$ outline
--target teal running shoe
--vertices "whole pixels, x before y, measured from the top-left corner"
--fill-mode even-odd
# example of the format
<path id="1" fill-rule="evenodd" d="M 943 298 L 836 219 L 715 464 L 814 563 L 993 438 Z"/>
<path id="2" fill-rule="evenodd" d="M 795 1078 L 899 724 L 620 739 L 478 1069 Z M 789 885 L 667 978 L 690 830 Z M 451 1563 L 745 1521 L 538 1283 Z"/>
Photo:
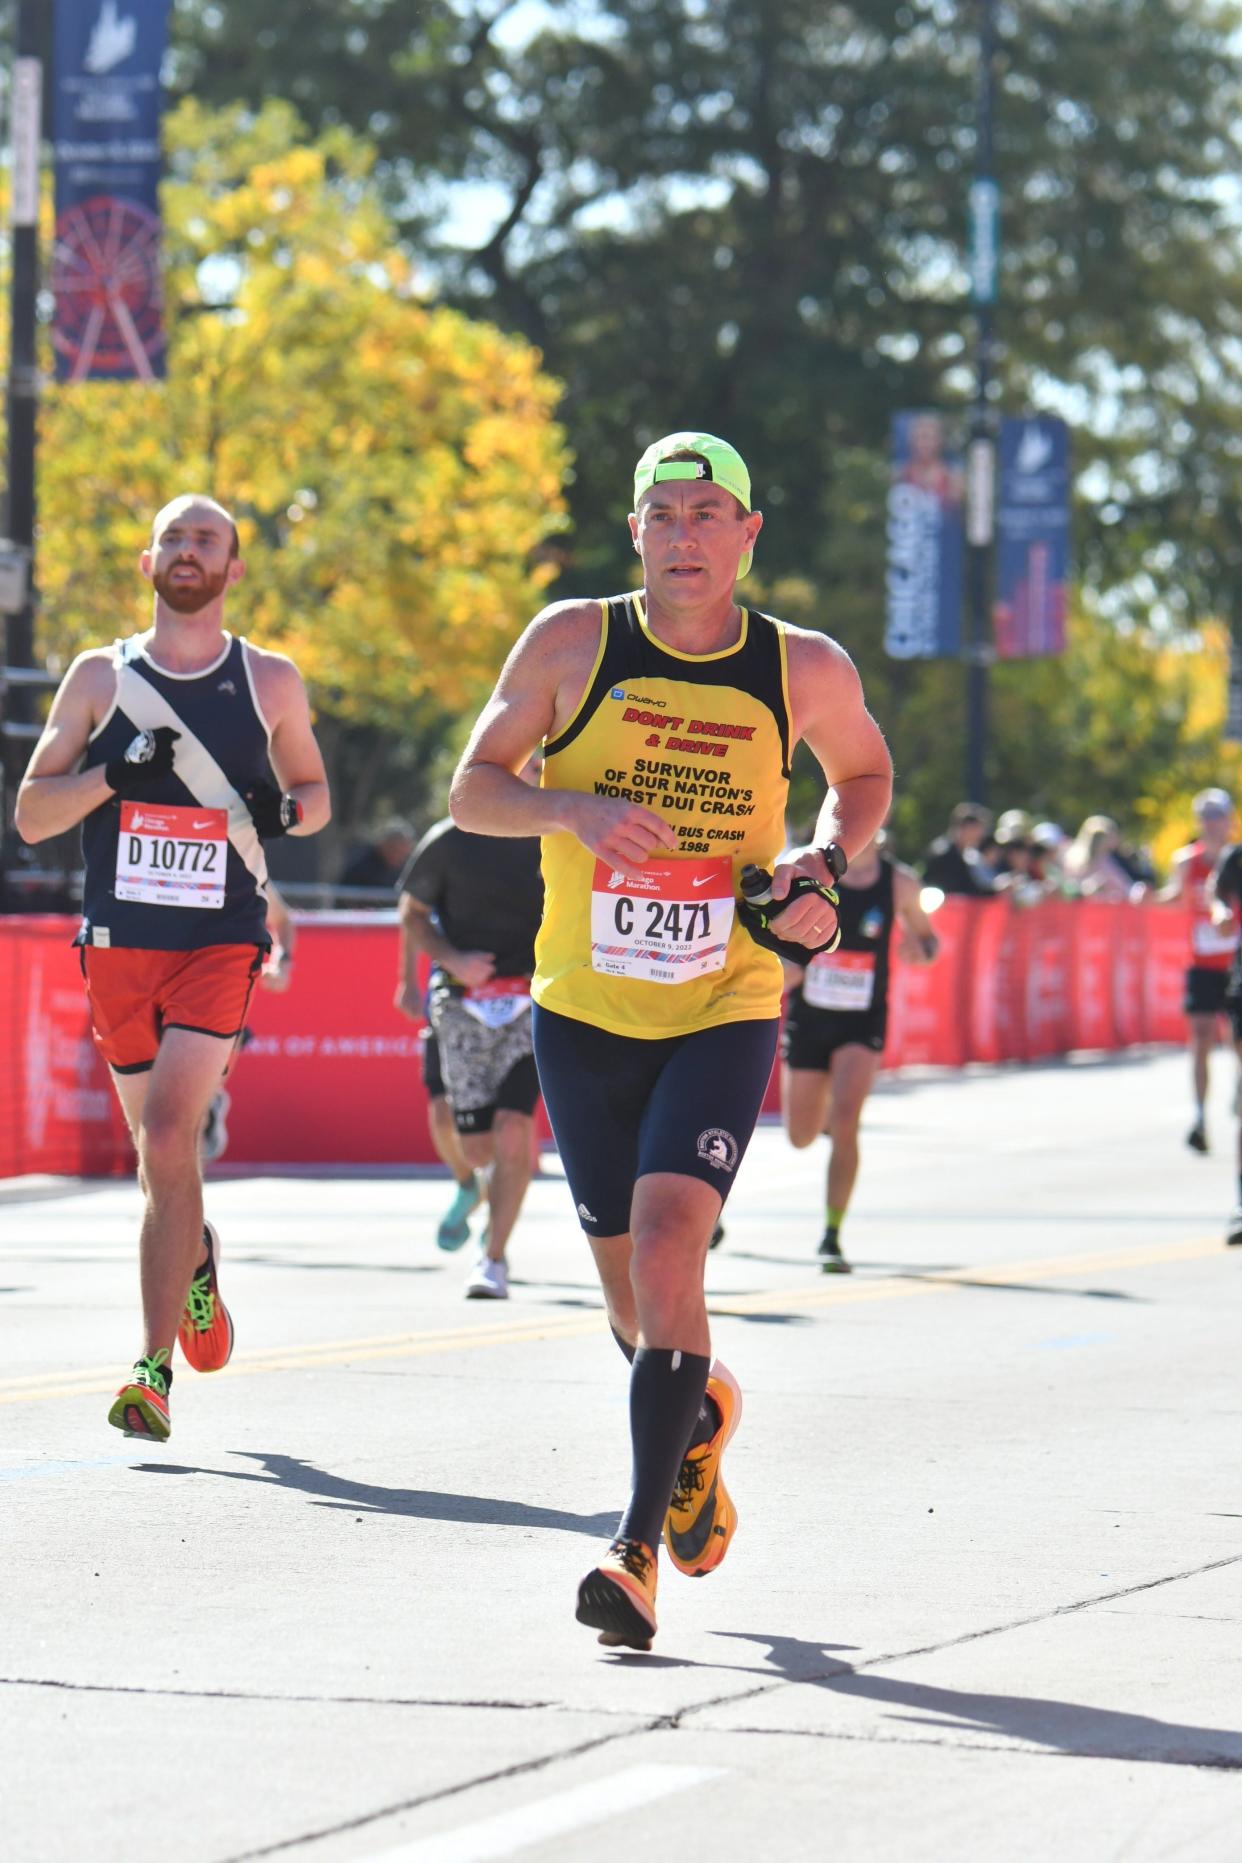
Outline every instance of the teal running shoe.
<path id="1" fill-rule="evenodd" d="M 436 1240 L 439 1248 L 446 1252 L 454 1252 L 461 1248 L 469 1238 L 469 1217 L 480 1203 L 482 1194 L 476 1174 L 472 1176 L 468 1184 L 457 1186 L 454 1198 L 438 1227 Z"/>

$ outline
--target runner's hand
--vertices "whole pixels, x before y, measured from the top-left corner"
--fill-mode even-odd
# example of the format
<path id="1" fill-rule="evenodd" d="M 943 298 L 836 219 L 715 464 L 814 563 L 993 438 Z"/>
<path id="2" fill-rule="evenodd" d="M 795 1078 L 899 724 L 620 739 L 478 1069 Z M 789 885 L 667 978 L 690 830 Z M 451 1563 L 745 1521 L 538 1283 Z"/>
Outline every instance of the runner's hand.
<path id="1" fill-rule="evenodd" d="M 269 840 L 285 835 L 302 821 L 302 806 L 292 794 L 283 794 L 265 779 L 260 779 L 243 792 L 243 798 L 248 808 L 260 839 Z"/>
<path id="2" fill-rule="evenodd" d="M 782 909 L 776 901 L 760 903 L 742 897 L 737 902 L 738 917 L 755 942 L 774 952 L 791 965 L 805 966 L 810 956 L 818 952 L 834 950 L 839 940 L 836 891 L 805 874 L 795 874 L 790 884 L 793 890 L 792 902 Z M 796 919 L 798 930 L 793 938 L 783 929 L 787 920 Z"/>
<path id="3" fill-rule="evenodd" d="M 415 983 L 398 982 L 394 999 L 394 1007 L 402 1014 L 413 1020 L 422 1021 L 424 1018 L 422 994 Z"/>
<path id="4" fill-rule="evenodd" d="M 495 959 L 493 954 L 482 951 L 454 951 L 451 957 L 445 960 L 443 966 L 454 978 L 469 988 L 477 988 L 490 981 L 495 974 Z"/>
<path id="5" fill-rule="evenodd" d="M 571 798 L 567 826 L 580 842 L 599 858 L 630 877 L 640 877 L 645 862 L 654 855 L 676 852 L 678 845 L 676 830 L 652 809 L 624 799 L 580 794 Z"/>
<path id="6" fill-rule="evenodd" d="M 780 940 L 813 950 L 822 949 L 831 939 L 836 927 L 836 878 L 820 850 L 808 848 L 774 865 L 772 885 L 773 903 L 768 909 L 771 929 Z M 808 889 L 794 886 L 798 878 L 810 879 L 816 887 L 827 888 L 832 903 Z M 778 903 L 789 896 L 792 888 L 798 894 L 782 913 Z"/>
<path id="7" fill-rule="evenodd" d="M 163 726 L 150 730 L 143 730 L 133 739 L 122 756 L 109 760 L 104 767 L 105 781 L 118 795 L 127 796 L 137 793 L 171 773 L 174 766 L 174 744 L 182 734 L 170 727 Z"/>

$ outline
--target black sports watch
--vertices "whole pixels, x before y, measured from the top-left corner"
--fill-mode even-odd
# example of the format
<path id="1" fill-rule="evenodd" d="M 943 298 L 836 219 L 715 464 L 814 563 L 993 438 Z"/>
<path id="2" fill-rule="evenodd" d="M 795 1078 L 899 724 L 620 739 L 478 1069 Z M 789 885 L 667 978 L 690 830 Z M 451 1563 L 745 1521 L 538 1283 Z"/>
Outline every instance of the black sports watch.
<path id="1" fill-rule="evenodd" d="M 848 860 L 844 850 L 835 840 L 818 849 L 825 861 L 834 879 L 839 880 L 844 876 L 848 868 Z"/>

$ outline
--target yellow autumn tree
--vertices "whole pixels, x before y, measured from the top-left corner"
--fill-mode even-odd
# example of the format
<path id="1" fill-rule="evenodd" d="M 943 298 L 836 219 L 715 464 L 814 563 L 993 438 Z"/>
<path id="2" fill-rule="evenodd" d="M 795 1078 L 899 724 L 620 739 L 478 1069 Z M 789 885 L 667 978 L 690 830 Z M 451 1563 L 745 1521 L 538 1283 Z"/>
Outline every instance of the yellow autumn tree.
<path id="1" fill-rule="evenodd" d="M 49 386 L 41 410 L 39 464 L 40 651 L 59 656 L 143 624 L 150 602 L 134 568 L 154 510 L 182 489 L 209 490 L 237 514 L 248 575 L 229 601 L 232 626 L 297 658 L 322 707 L 343 719 L 398 728 L 420 702 L 457 710 L 478 699 L 552 574 L 538 562 L 541 543 L 562 525 L 566 448 L 554 415 L 559 392 L 530 344 L 425 300 L 383 208 L 369 147 L 344 130 L 310 139 L 287 104 L 212 113 L 185 102 L 167 119 L 168 178 L 164 186 L 169 374 L 162 384 Z"/>

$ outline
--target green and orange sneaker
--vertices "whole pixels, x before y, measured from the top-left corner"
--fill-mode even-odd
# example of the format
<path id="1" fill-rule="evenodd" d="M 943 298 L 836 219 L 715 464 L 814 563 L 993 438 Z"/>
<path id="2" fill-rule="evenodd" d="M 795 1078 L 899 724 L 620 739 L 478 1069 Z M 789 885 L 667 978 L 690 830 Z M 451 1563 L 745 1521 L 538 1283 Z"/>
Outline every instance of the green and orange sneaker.
<path id="1" fill-rule="evenodd" d="M 162 1347 L 154 1356 L 141 1358 L 135 1362 L 131 1378 L 118 1389 L 107 1420 L 127 1436 L 162 1441 L 168 1440 L 171 1429 L 168 1398 L 172 1377 L 169 1351 Z"/>
<path id="2" fill-rule="evenodd" d="M 624 1646 L 649 1651 L 656 1631 L 655 1605 L 657 1581 L 656 1554 L 643 1542 L 633 1539 L 614 1539 L 598 1566 L 588 1573 L 579 1586 L 576 1620 L 600 1631 L 599 1642 L 608 1647 Z"/>
<path id="3" fill-rule="evenodd" d="M 204 1222 L 203 1237 L 207 1250 L 207 1260 L 197 1269 L 192 1280 L 178 1334 L 183 1353 L 190 1366 L 200 1372 L 219 1371 L 229 1362 L 234 1342 L 233 1323 L 219 1293 L 217 1262 L 219 1239 L 212 1225 Z"/>
<path id="4" fill-rule="evenodd" d="M 689 1576 L 702 1576 L 714 1570 L 724 1559 L 737 1525 L 737 1510 L 724 1484 L 721 1469 L 723 1451 L 738 1426 L 742 1408 L 742 1393 L 732 1373 L 717 1359 L 708 1378 L 707 1393 L 720 1413 L 721 1423 L 708 1442 L 690 1447 L 683 1459 L 665 1520 L 664 1541 L 676 1569 Z"/>

